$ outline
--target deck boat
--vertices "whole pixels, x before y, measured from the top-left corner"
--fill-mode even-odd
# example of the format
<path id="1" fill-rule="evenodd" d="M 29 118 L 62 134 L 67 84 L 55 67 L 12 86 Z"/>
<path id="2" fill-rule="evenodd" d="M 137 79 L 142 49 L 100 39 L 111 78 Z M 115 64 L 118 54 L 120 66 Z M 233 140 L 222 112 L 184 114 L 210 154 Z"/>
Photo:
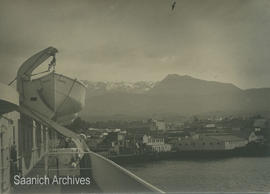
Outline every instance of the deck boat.
<path id="1" fill-rule="evenodd" d="M 86 87 L 81 81 L 56 73 L 54 64 L 56 63 L 55 56 L 57 49 L 50 47 L 33 56 L 24 62 L 20 68 L 17 73 L 17 88 L 20 94 L 20 103 L 25 106 L 30 108 L 36 111 L 50 119 L 52 119 L 55 121 L 59 121 L 63 124 L 68 124 L 68 122 L 72 122 L 77 115 L 78 112 L 81 111 L 84 106 L 85 101 Z M 46 74 L 36 79 L 32 79 L 34 76 L 33 71 L 44 61 L 49 57 L 53 57 L 51 62 L 47 71 L 40 72 Z M 50 68 L 53 67 L 53 70 Z"/>

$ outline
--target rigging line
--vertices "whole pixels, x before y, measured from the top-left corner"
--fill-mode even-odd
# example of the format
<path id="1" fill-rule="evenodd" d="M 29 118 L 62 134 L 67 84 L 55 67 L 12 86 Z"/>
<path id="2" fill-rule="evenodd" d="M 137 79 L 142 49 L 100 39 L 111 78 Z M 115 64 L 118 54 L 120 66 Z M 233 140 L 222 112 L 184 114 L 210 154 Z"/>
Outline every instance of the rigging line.
<path id="1" fill-rule="evenodd" d="M 73 87 L 75 84 L 77 80 L 78 79 L 74 79 L 72 85 L 69 90 L 65 98 L 61 104 L 56 108 L 55 113 L 55 117 L 57 117 L 57 113 L 59 110 L 66 102 L 70 96 L 71 90 L 72 92 Z"/>
<path id="2" fill-rule="evenodd" d="M 41 58 L 45 55 L 49 53 L 42 53 L 41 55 L 34 60 L 35 61 L 31 63 L 34 64 Z M 32 66 L 29 66 L 26 70 L 27 73 L 29 70 L 30 68 L 31 70 Z M 48 57 L 54 56 L 56 55 L 52 55 Z M 25 74 L 25 73 L 24 72 L 24 74 Z"/>
<path id="3" fill-rule="evenodd" d="M 0 118 L 3 118 L 8 121 L 8 122 L 13 124 L 13 120 L 6 117 L 2 115 L 1 114 Z"/>
<path id="4" fill-rule="evenodd" d="M 48 70 L 44 70 L 46 71 L 38 72 L 40 73 L 31 74 L 31 76 L 35 76 L 41 74 L 48 72 L 51 72 Z"/>
<path id="5" fill-rule="evenodd" d="M 56 60 L 55 55 L 52 55 L 53 59 L 51 61 L 48 65 L 49 66 L 47 70 L 37 73 L 29 75 L 32 76 L 34 76 L 48 72 L 50 72 L 51 67 L 53 66 L 53 72 L 55 70 L 56 62 Z"/>
<path id="6" fill-rule="evenodd" d="M 11 85 L 16 79 L 17 81 L 17 76 L 8 84 L 9 85 Z"/>
<path id="7" fill-rule="evenodd" d="M 49 70 L 45 70 L 47 71 L 39 72 L 41 73 L 31 74 L 31 76 L 33 76 L 38 75 L 44 73 L 49 72 Z M 55 55 L 52 55 L 53 59 L 54 60 L 50 61 L 56 64 L 56 62 Z M 8 84 L 9 85 L 11 85 L 16 79 L 17 81 L 17 76 Z M 39 58 L 38 58 L 32 63 L 36 63 Z M 28 71 L 31 67 L 30 67 L 26 70 Z M 54 67 L 55 69 L 55 64 Z"/>

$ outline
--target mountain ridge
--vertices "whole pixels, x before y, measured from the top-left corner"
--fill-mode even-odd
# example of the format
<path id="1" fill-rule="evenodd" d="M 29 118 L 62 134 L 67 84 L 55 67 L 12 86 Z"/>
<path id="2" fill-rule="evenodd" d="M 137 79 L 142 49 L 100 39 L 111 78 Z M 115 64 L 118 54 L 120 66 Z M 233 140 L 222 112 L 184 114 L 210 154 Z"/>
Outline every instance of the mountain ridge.
<path id="1" fill-rule="evenodd" d="M 231 83 L 225 83 L 214 81 L 201 80 L 187 75 L 169 74 L 163 80 L 156 82 L 146 82 L 142 81 L 138 82 L 93 82 L 87 81 L 88 86 L 86 100 L 86 106 L 80 115 L 84 118 L 88 120 L 96 116 L 105 116 L 109 118 L 114 115 L 124 115 L 132 117 L 148 117 L 155 114 L 167 113 L 174 114 L 180 114 L 184 115 L 189 114 L 199 114 L 205 112 L 223 111 L 227 112 L 240 111 L 251 111 L 270 110 L 270 102 L 267 101 L 270 97 L 270 88 L 261 88 L 241 89 Z"/>

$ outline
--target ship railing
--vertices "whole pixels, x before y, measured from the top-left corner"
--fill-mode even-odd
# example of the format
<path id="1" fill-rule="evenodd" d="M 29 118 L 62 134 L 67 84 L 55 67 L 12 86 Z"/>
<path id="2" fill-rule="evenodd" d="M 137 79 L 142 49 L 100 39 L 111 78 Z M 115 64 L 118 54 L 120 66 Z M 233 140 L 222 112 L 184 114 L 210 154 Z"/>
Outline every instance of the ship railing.
<path id="1" fill-rule="evenodd" d="M 136 193 L 164 193 L 163 191 L 145 181 L 124 168 L 120 166 L 114 162 L 92 151 L 87 151 L 89 152 L 84 152 L 84 157 L 81 159 L 86 161 L 82 162 L 89 166 L 84 167 L 80 166 L 80 171 L 85 170 L 88 174 L 88 175 L 102 191 L 107 193 L 131 193 L 129 192 Z M 58 169 L 49 169 L 56 172 L 74 169 L 75 168 L 68 168 Z M 74 154 L 74 152 L 59 152 L 56 154 Z M 54 155 L 57 153 L 49 153 L 49 155 Z"/>
<path id="2" fill-rule="evenodd" d="M 139 192 L 144 193 L 148 192 L 155 193 L 164 193 L 163 191 L 150 184 L 145 181 L 122 167 L 110 160 L 100 155 L 89 150 L 85 142 L 77 136 L 77 134 L 70 130 L 49 119 L 34 111 L 26 107 L 20 107 L 20 111 L 31 116 L 32 117 L 42 121 L 46 125 L 52 128 L 57 131 L 64 136 L 72 138 L 78 149 L 78 154 L 83 157 L 80 157 L 86 167 L 92 168 L 91 170 L 84 172 L 84 175 L 88 174 L 87 175 L 94 180 L 95 184 L 104 192 L 113 193 L 130 193 L 128 192 L 137 193 Z M 58 151 L 56 155 L 60 154 Z M 72 151 L 71 154 L 75 154 Z"/>
<path id="3" fill-rule="evenodd" d="M 10 181 L 9 177 L 4 176 L 6 177 L 1 177 L 0 180 L 0 193 L 10 193 L 8 192 L 10 188 Z M 9 165 L 6 166 L 1 168 L 0 169 L 0 176 L 3 176 L 1 175 L 5 172 L 4 171 L 8 170 L 9 172 Z"/>

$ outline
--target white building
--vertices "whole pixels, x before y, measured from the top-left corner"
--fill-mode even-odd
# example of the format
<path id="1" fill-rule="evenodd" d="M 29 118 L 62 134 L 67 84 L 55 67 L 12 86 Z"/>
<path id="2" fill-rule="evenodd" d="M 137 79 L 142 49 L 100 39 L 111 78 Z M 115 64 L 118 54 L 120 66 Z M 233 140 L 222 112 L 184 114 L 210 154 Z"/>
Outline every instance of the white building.
<path id="1" fill-rule="evenodd" d="M 204 127 L 209 128 L 215 128 L 216 126 L 216 125 L 212 123 L 210 124 L 206 124 L 206 126 Z"/>
<path id="2" fill-rule="evenodd" d="M 261 135 L 257 136 L 256 133 L 255 135 L 256 129 L 255 132 L 253 132 L 249 135 L 248 140 L 250 142 L 260 142 L 264 141 L 264 137 Z"/>
<path id="3" fill-rule="evenodd" d="M 146 135 L 144 135 L 143 138 L 143 143 L 147 145 L 152 147 L 152 151 L 161 152 L 166 152 L 171 151 L 171 145 L 164 142 L 164 138 L 162 137 L 153 137 Z"/>
<path id="4" fill-rule="evenodd" d="M 151 124 L 150 129 L 152 131 L 158 130 L 156 131 L 165 131 L 166 129 L 166 125 L 165 121 L 161 120 L 151 120 Z"/>

